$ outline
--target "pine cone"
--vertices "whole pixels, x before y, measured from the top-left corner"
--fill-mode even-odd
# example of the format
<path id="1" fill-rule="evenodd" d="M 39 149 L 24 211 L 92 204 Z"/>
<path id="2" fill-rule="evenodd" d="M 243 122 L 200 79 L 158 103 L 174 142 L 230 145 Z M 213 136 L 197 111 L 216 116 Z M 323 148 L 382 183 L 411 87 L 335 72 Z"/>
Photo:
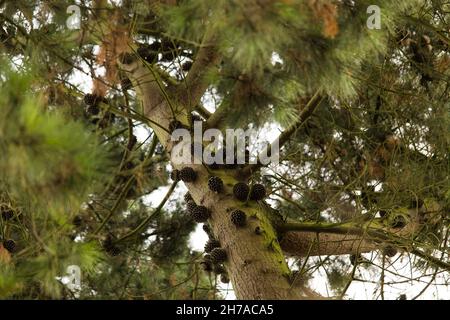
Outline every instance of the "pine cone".
<path id="1" fill-rule="evenodd" d="M 194 221 L 198 223 L 205 222 L 210 217 L 210 213 L 208 209 L 206 207 L 202 206 L 196 206 L 193 210 L 191 215 Z"/>
<path id="2" fill-rule="evenodd" d="M 189 200 L 186 205 L 188 213 L 191 215 L 193 214 L 194 210 L 197 206 L 197 204 L 193 201 L 195 200 Z"/>
<path id="3" fill-rule="evenodd" d="M 113 239 L 110 235 L 103 241 L 102 246 L 103 248 L 106 252 L 107 253 L 112 256 L 116 256 L 120 254 L 121 252 L 121 250 L 113 243 Z"/>
<path id="4" fill-rule="evenodd" d="M 170 176 L 171 180 L 175 181 L 173 182 L 178 181 L 180 180 L 179 175 L 179 170 L 175 169 L 170 173 Z"/>
<path id="5" fill-rule="evenodd" d="M 242 182 L 239 182 L 235 184 L 233 188 L 233 193 L 236 198 L 241 201 L 246 201 L 249 193 L 249 188 L 247 184 Z"/>
<path id="6" fill-rule="evenodd" d="M 223 182 L 221 178 L 214 176 L 208 179 L 208 186 L 210 190 L 214 192 L 219 193 L 223 190 Z"/>
<path id="7" fill-rule="evenodd" d="M 225 268 L 221 265 L 220 264 L 218 265 L 214 265 L 213 271 L 215 271 L 213 272 L 217 274 L 217 275 L 226 273 L 226 272 Z"/>
<path id="8" fill-rule="evenodd" d="M 204 261 L 208 261 L 212 263 L 212 259 L 210 254 L 205 254 L 203 258 Z"/>
<path id="9" fill-rule="evenodd" d="M 113 256 L 117 256 L 121 254 L 121 251 L 117 246 L 113 246 L 111 247 L 107 250 L 106 251 L 109 255 Z"/>
<path id="10" fill-rule="evenodd" d="M 250 195 L 250 199 L 253 200 L 262 200 L 264 199 L 266 195 L 266 191 L 264 186 L 261 184 L 256 184 L 251 188 Z"/>
<path id="11" fill-rule="evenodd" d="M 146 45 L 140 45 L 137 50 L 137 54 L 144 60 L 149 63 L 153 63 L 157 61 L 158 54 L 152 50 L 150 46 Z"/>
<path id="12" fill-rule="evenodd" d="M 203 261 L 200 264 L 202 267 L 204 271 L 209 272 L 213 271 L 213 264 L 210 259 L 206 259 L 206 256 Z"/>
<path id="13" fill-rule="evenodd" d="M 223 275 L 222 273 L 220 279 L 222 283 L 227 284 L 231 281 L 230 280 L 227 274 L 225 272 Z"/>
<path id="14" fill-rule="evenodd" d="M 246 223 L 246 215 L 243 211 L 239 210 L 234 210 L 231 215 L 231 219 L 232 223 L 238 227 L 241 227 L 245 225 Z"/>
<path id="15" fill-rule="evenodd" d="M 204 250 L 206 253 L 210 253 L 214 248 L 216 248 L 220 247 L 220 243 L 219 241 L 214 239 L 211 239 L 207 241 L 205 245 Z"/>
<path id="16" fill-rule="evenodd" d="M 94 94 L 86 94 L 83 99 L 85 104 L 89 106 L 93 106 L 98 104 L 101 100 L 101 97 L 98 96 Z"/>
<path id="17" fill-rule="evenodd" d="M 193 199 L 190 193 L 188 191 L 184 196 L 184 200 L 186 203 Z"/>
<path id="18" fill-rule="evenodd" d="M 182 168 L 179 174 L 179 178 L 184 182 L 193 182 L 196 180 L 197 176 L 196 172 L 191 168 L 189 167 L 185 167 L 183 168 Z"/>
<path id="19" fill-rule="evenodd" d="M 2 219 L 6 221 L 12 219 L 14 215 L 14 211 L 10 208 L 5 206 L 0 208 L 1 209 L 1 213 Z"/>
<path id="20" fill-rule="evenodd" d="M 16 244 L 14 240 L 10 239 L 3 241 L 3 247 L 8 251 L 11 253 L 13 253 L 16 247 Z"/>
<path id="21" fill-rule="evenodd" d="M 191 125 L 193 128 L 194 123 L 199 121 L 203 121 L 203 120 L 199 115 L 193 114 L 191 116 Z"/>
<path id="22" fill-rule="evenodd" d="M 210 226 L 206 224 L 203 224 L 202 228 L 207 235 L 208 235 L 211 240 L 213 237 Z"/>
<path id="23" fill-rule="evenodd" d="M 215 264 L 219 264 L 225 262 L 227 259 L 227 255 L 226 251 L 222 248 L 215 248 L 210 252 L 212 262 Z"/>
<path id="24" fill-rule="evenodd" d="M 184 71 L 189 71 L 193 64 L 192 61 L 189 61 L 185 62 L 183 65 L 182 63 L 181 69 Z"/>

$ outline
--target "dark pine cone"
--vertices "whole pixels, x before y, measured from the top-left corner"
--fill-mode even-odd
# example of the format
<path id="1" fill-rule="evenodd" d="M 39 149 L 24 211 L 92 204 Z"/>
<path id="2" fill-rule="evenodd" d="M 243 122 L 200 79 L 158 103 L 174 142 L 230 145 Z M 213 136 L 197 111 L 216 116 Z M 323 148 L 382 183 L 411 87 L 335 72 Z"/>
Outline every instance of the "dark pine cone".
<path id="1" fill-rule="evenodd" d="M 16 244 L 14 240 L 10 239 L 3 241 L 3 247 L 8 251 L 11 253 L 14 252 L 15 248 L 16 248 Z"/>
<path id="2" fill-rule="evenodd" d="M 184 200 L 186 203 L 193 199 L 190 193 L 188 191 L 184 196 Z"/>
<path id="3" fill-rule="evenodd" d="M 182 168 L 179 175 L 180 179 L 184 182 L 192 182 L 196 180 L 197 176 L 196 172 L 191 168 L 189 167 L 185 167 L 183 168 Z"/>
<path id="4" fill-rule="evenodd" d="M 208 260 L 206 256 L 205 256 L 203 261 L 200 263 L 204 271 L 209 272 L 213 271 L 213 262 L 212 264 L 210 257 Z"/>
<path id="5" fill-rule="evenodd" d="M 232 212 L 231 216 L 231 220 L 233 224 L 239 227 L 241 227 L 245 225 L 246 223 L 246 214 L 242 211 L 240 210 L 236 210 Z"/>
<path id="6" fill-rule="evenodd" d="M 226 271 L 224 267 L 222 265 L 218 264 L 219 265 L 215 265 L 213 271 L 214 269 L 214 273 L 218 274 L 217 275 L 226 273 Z"/>
<path id="7" fill-rule="evenodd" d="M 210 253 L 214 248 L 218 248 L 220 247 L 220 243 L 219 241 L 214 239 L 211 239 L 207 241 L 205 245 L 204 250 L 206 253 Z"/>
<path id="8" fill-rule="evenodd" d="M 394 257 L 397 253 L 397 249 L 393 246 L 389 245 L 383 248 L 383 254 L 388 257 Z"/>
<path id="9" fill-rule="evenodd" d="M 6 206 L 0 208 L 1 212 L 2 219 L 6 221 L 12 219 L 14 215 L 14 211 L 10 208 Z"/>
<path id="10" fill-rule="evenodd" d="M 249 193 L 249 188 L 247 184 L 242 182 L 239 182 L 235 184 L 233 188 L 233 193 L 236 198 L 241 201 L 246 201 Z"/>
<path id="11" fill-rule="evenodd" d="M 193 63 L 190 61 L 186 61 L 183 65 L 182 63 L 181 69 L 184 71 L 189 71 L 192 66 Z"/>
<path id="12" fill-rule="evenodd" d="M 262 200 L 264 199 L 266 195 L 266 191 L 264 186 L 261 184 L 254 184 L 250 192 L 250 199 L 253 200 Z"/>
<path id="13" fill-rule="evenodd" d="M 192 215 L 194 211 L 197 206 L 197 204 L 193 201 L 195 200 L 189 200 L 186 205 L 188 213 Z"/>
<path id="14" fill-rule="evenodd" d="M 219 193 L 223 190 L 223 182 L 221 178 L 214 176 L 208 179 L 208 186 L 210 190 L 214 192 Z"/>
<path id="15" fill-rule="evenodd" d="M 210 217 L 210 213 L 208 209 L 206 207 L 202 206 L 198 206 L 193 210 L 191 215 L 194 221 L 198 223 L 205 222 Z"/>
<path id="16" fill-rule="evenodd" d="M 93 106 L 96 105 L 102 100 L 101 97 L 98 96 L 94 94 L 86 94 L 84 97 L 84 103 L 89 106 Z M 97 113 L 98 115 L 98 112 Z"/>
<path id="17" fill-rule="evenodd" d="M 220 279 L 222 283 L 227 284 L 231 281 L 230 280 L 227 274 L 225 272 L 223 275 L 222 273 Z"/>
<path id="18" fill-rule="evenodd" d="M 179 170 L 175 169 L 170 173 L 170 176 L 171 180 L 175 181 L 179 181 L 180 180 L 179 175 Z"/>
<path id="19" fill-rule="evenodd" d="M 121 251 L 117 246 L 113 246 L 111 247 L 107 250 L 106 251 L 109 255 L 114 256 L 118 256 L 121 252 Z"/>
<path id="20" fill-rule="evenodd" d="M 215 248 L 210 252 L 212 262 L 215 264 L 219 264 L 225 262 L 227 259 L 227 255 L 226 251 L 222 248 Z"/>
<path id="21" fill-rule="evenodd" d="M 204 261 L 208 261 L 212 263 L 212 259 L 210 254 L 205 254 L 203 258 Z"/>
<path id="22" fill-rule="evenodd" d="M 102 245 L 103 249 L 110 255 L 112 256 L 116 256 L 120 254 L 121 252 L 119 248 L 114 244 L 111 236 L 109 236 L 103 241 Z"/>
<path id="23" fill-rule="evenodd" d="M 138 47 L 137 52 L 140 57 L 144 60 L 149 63 L 152 63 L 156 62 L 158 55 L 157 53 L 153 51 L 151 47 L 148 45 L 142 45 Z"/>
<path id="24" fill-rule="evenodd" d="M 203 224 L 202 229 L 203 227 L 204 232 L 210 237 L 208 238 L 213 238 L 210 226 L 206 224 Z"/>

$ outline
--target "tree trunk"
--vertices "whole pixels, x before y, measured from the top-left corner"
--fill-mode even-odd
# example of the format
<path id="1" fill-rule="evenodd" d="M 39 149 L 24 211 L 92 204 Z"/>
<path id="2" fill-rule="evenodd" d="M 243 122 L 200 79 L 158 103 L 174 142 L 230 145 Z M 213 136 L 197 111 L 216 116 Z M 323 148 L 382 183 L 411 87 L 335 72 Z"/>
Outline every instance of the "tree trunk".
<path id="1" fill-rule="evenodd" d="M 219 175 L 226 182 L 224 193 L 218 194 L 210 191 L 207 186 L 209 175 L 208 171 L 201 166 L 196 166 L 195 169 L 198 175 L 196 182 L 186 184 L 192 196 L 198 205 L 203 205 L 211 210 L 212 216 L 209 222 L 215 236 L 220 242 L 222 247 L 227 250 L 228 258 L 226 265 L 236 296 L 240 299 L 300 299 L 300 292 L 291 290 L 290 273 L 273 228 L 266 216 L 256 204 L 245 206 L 232 197 L 232 188 L 234 180 L 225 171 L 220 174 L 215 170 L 214 175 Z M 247 226 L 239 228 L 230 221 L 231 210 L 239 208 L 247 214 Z"/>
<path id="2" fill-rule="evenodd" d="M 245 205 L 234 198 L 232 194 L 232 187 L 237 181 L 233 178 L 235 174 L 234 170 L 221 170 L 210 172 L 204 165 L 190 164 L 183 165 L 172 163 L 173 167 L 177 169 L 188 166 L 194 169 L 198 175 L 195 182 L 186 185 L 197 205 L 203 205 L 211 211 L 211 217 L 209 221 L 215 236 L 227 252 L 228 258 L 225 264 L 237 298 L 242 299 L 297 299 L 301 298 L 300 292 L 291 289 L 290 272 L 283 253 L 280 247 L 274 230 L 263 210 L 255 203 Z M 168 89 L 160 85 L 148 68 L 139 61 L 122 67 L 129 72 L 129 78 L 133 83 L 142 102 L 145 116 L 149 119 L 149 124 L 155 132 L 159 140 L 170 156 L 174 145 L 170 140 L 168 127 L 171 121 L 175 119 L 187 124 L 187 114 L 189 109 Z M 231 210 L 239 208 L 247 214 L 247 226 L 238 229 L 230 220 Z M 207 182 L 212 174 L 223 179 L 225 186 L 223 193 L 217 194 L 209 190 Z M 190 163 L 189 159 L 185 158 L 183 162 Z M 162 90 L 167 90 L 163 96 Z M 257 228 L 261 232 L 254 232 Z"/>

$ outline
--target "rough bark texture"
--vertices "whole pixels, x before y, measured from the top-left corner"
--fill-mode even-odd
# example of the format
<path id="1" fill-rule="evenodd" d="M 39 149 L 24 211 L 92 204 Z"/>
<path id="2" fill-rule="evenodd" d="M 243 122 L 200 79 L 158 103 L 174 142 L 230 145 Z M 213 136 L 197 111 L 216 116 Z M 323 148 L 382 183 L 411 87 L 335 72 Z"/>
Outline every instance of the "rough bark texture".
<path id="1" fill-rule="evenodd" d="M 196 166 L 196 170 L 199 176 L 195 183 L 187 183 L 187 187 L 197 204 L 205 206 L 211 210 L 212 217 L 209 221 L 215 235 L 220 242 L 222 247 L 227 250 L 228 258 L 226 265 L 237 297 L 243 299 L 296 299 L 300 298 L 299 292 L 292 291 L 289 280 L 289 271 L 273 230 L 267 220 L 256 206 L 245 206 L 235 200 L 232 195 L 232 183 L 226 183 L 224 192 L 220 194 L 212 193 L 207 187 L 208 171 L 200 166 Z M 232 224 L 230 218 L 231 210 L 237 208 L 243 210 L 248 216 L 247 226 L 239 228 Z M 254 231 L 257 227 L 263 231 L 260 235 Z"/>

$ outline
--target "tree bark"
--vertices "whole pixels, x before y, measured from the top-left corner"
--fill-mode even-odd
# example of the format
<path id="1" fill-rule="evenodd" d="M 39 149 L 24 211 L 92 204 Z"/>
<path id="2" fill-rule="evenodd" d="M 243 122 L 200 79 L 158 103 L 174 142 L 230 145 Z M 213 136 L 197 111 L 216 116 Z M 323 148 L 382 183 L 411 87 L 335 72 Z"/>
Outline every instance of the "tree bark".
<path id="1" fill-rule="evenodd" d="M 354 254 L 370 252 L 379 249 L 380 246 L 360 236 L 354 235 L 308 232 L 290 231 L 283 234 L 280 244 L 284 252 L 289 255 L 298 257 L 328 255 L 335 255 Z"/>

